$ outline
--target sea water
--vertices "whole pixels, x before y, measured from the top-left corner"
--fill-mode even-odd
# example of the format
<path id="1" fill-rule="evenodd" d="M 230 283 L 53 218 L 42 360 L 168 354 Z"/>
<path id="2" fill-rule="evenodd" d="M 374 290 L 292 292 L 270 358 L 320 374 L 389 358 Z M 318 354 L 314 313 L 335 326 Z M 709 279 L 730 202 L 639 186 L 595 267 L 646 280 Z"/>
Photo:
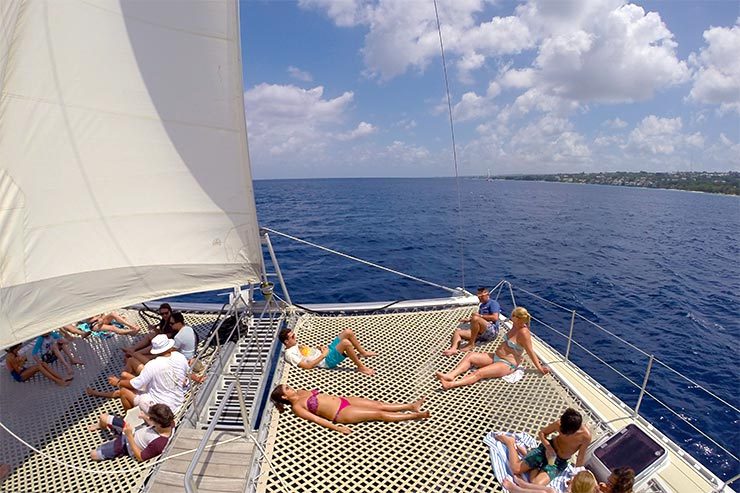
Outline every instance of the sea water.
<path id="1" fill-rule="evenodd" d="M 257 181 L 254 185 L 260 224 L 448 287 L 494 286 L 503 278 L 520 288 L 572 310 L 611 331 L 737 407 L 738 370 L 736 361 L 739 329 L 740 266 L 738 260 L 740 229 L 740 198 L 666 190 L 557 183 L 441 178 L 433 179 L 332 179 Z M 271 235 L 280 265 L 293 301 L 299 303 L 397 300 L 447 296 L 444 291 Z M 738 413 L 654 361 L 647 390 L 737 456 L 740 433 Z M 577 316 L 573 338 L 633 381 L 634 385 L 573 344 L 570 358 L 632 407 L 636 405 L 649 357 L 612 338 Z M 639 411 L 722 478 L 737 474 L 737 462 L 647 395 Z M 528 307 L 536 318 L 567 335 L 572 315 L 515 289 L 516 304 Z M 532 331 L 565 354 L 566 340 L 539 322 L 532 323 Z M 506 313 L 514 307 L 507 289 L 498 297 Z M 222 302 L 222 297 L 202 295 L 193 299 Z"/>

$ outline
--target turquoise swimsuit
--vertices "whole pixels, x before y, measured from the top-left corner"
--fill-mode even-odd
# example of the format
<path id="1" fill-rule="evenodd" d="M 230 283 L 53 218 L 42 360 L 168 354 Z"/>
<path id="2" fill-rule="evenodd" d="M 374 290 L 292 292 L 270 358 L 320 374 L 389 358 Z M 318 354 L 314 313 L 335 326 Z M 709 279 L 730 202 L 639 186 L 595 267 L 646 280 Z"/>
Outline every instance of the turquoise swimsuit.
<path id="1" fill-rule="evenodd" d="M 504 339 L 506 345 L 514 351 L 520 354 L 523 353 L 524 349 L 522 346 L 513 341 L 509 338 L 508 333 Z M 505 359 L 498 356 L 494 353 L 493 358 L 494 363 L 498 362 L 502 362 L 510 367 L 512 371 L 517 369 L 517 365 L 512 363 Z"/>

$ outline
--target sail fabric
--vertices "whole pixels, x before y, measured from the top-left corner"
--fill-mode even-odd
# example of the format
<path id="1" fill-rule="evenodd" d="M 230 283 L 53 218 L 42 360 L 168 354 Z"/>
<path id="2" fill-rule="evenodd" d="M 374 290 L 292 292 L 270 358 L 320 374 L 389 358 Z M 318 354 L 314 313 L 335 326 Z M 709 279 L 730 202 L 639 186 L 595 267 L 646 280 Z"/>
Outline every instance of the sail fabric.
<path id="1" fill-rule="evenodd" d="M 132 303 L 160 297 L 226 287 L 257 281 L 263 266 L 247 146 L 237 4 L 233 1 L 190 2 L 83 0 L 5 0 L 0 3 L 0 348 L 74 321 Z"/>

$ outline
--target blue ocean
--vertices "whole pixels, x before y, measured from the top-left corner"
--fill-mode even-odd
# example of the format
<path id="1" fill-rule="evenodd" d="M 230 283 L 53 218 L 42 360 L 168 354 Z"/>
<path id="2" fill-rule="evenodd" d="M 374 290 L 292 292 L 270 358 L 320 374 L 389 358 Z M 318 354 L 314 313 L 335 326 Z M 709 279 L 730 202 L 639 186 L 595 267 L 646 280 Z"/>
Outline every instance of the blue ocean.
<path id="1" fill-rule="evenodd" d="M 740 319 L 738 296 L 740 292 L 740 201 L 737 197 L 664 190 L 591 185 L 471 179 L 436 178 L 430 179 L 329 179 L 258 181 L 254 184 L 260 224 L 448 287 L 495 286 L 502 278 L 512 283 L 517 304 L 527 307 L 540 322 L 533 322 L 532 331 L 565 354 L 566 340 L 552 329 L 568 334 L 572 314 L 540 299 L 544 298 L 577 313 L 573 339 L 612 366 L 613 370 L 574 344 L 570 358 L 629 405 L 635 407 L 649 357 L 605 334 L 582 316 L 611 331 L 655 358 L 645 396 L 639 411 L 724 480 L 738 474 L 738 461 L 679 419 L 679 414 L 737 457 L 740 441 L 737 354 Z M 274 235 L 270 235 L 291 296 L 296 303 L 398 300 L 447 296 L 446 291 L 390 274 Z M 498 297 L 505 313 L 514 308 L 508 288 Z M 681 378 L 664 364 L 691 378 L 693 383 Z M 201 296 L 200 300 L 223 301 L 223 297 Z M 699 386 L 727 402 L 722 403 Z"/>

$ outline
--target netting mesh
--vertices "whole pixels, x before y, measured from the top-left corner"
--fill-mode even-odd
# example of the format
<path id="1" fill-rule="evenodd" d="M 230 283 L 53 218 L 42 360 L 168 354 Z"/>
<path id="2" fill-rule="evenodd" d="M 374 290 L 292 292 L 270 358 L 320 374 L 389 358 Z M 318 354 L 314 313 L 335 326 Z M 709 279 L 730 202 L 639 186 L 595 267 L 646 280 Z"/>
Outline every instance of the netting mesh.
<path id="1" fill-rule="evenodd" d="M 0 408 L 0 420 L 11 430 L 36 448 L 62 462 L 85 469 L 116 471 L 138 468 L 143 465 L 128 457 L 94 463 L 88 452 L 114 436 L 104 432 L 89 432 L 87 427 L 96 422 L 101 413 L 124 414 L 120 401 L 91 397 L 85 395 L 85 388 L 89 386 L 106 391 L 112 390 L 107 381 L 107 376 L 119 373 L 123 365 L 122 347 L 132 344 L 138 338 L 130 336 L 117 336 L 101 339 L 92 336 L 85 339 L 74 338 L 71 351 L 85 363 L 85 367 L 76 367 L 74 379 L 69 387 L 59 387 L 39 374 L 26 382 L 16 383 L 6 370 L 0 377 L 0 393 L 3 402 Z M 84 472 L 56 463 L 47 457 L 32 452 L 2 429 L 0 433 L 0 463 L 9 463 L 13 472 L 0 486 L 0 491 L 15 492 L 68 492 L 89 491 L 126 492 L 138 490 L 148 471 L 102 475 Z M 198 314 L 186 314 L 186 323 L 194 327 L 203 340 L 214 319 L 214 315 Z M 135 311 L 118 311 L 136 325 L 146 326 Z M 65 373 L 58 362 L 51 365 L 61 374 Z"/>
<path id="2" fill-rule="evenodd" d="M 293 491 L 298 492 L 331 491 L 384 492 L 413 491 L 485 492 L 501 491 L 492 474 L 487 448 L 481 440 L 491 430 L 524 431 L 534 435 L 543 427 L 559 417 L 566 407 L 582 408 L 552 377 L 541 377 L 527 358 L 525 378 L 514 385 L 498 379 L 487 380 L 471 386 L 443 391 L 434 377 L 434 370 L 448 371 L 461 359 L 461 355 L 446 357 L 441 354 L 460 318 L 467 317 L 473 308 L 456 308 L 421 312 L 339 317 L 303 316 L 295 327 L 298 343 L 315 346 L 327 344 L 344 328 L 351 327 L 364 347 L 381 354 L 365 362 L 378 373 L 371 377 L 358 373 L 349 358 L 335 370 L 286 368 L 282 381 L 296 389 L 318 389 L 331 394 L 357 396 L 392 402 L 410 402 L 421 396 L 428 397 L 424 408 L 432 411 L 430 420 L 395 423 L 365 423 L 352 425 L 353 433 L 346 436 L 300 419 L 290 412 L 273 413 L 266 451 L 275 470 L 263 462 L 258 491 Z M 480 347 L 479 351 L 493 351 L 501 341 L 500 337 Z M 597 437 L 601 432 L 591 423 Z"/>

